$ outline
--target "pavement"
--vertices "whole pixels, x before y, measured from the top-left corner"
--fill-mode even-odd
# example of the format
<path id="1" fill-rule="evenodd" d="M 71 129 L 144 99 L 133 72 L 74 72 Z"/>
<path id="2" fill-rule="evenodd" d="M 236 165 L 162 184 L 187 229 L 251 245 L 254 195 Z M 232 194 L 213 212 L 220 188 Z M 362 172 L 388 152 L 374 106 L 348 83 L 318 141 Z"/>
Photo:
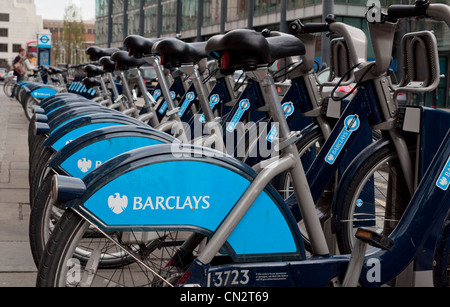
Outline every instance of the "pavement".
<path id="1" fill-rule="evenodd" d="M 32 258 L 29 243 L 28 229 L 30 212 L 29 199 L 29 189 L 28 172 L 29 168 L 28 157 L 28 121 L 20 104 L 17 100 L 6 97 L 2 89 L 4 84 L 0 84 L 0 287 L 35 287 L 37 269 Z"/>

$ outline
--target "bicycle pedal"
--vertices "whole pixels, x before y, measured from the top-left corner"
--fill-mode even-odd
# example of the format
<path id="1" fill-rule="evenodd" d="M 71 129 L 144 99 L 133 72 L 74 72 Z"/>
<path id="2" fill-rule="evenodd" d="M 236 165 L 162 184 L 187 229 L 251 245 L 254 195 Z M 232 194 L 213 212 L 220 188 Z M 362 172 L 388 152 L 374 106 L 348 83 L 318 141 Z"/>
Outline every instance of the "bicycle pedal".
<path id="1" fill-rule="evenodd" d="M 358 229 L 355 235 L 356 238 L 374 247 L 381 248 L 381 249 L 391 251 L 394 244 L 393 240 L 387 237 L 372 230 L 371 230 L 364 228 L 358 228 Z"/>

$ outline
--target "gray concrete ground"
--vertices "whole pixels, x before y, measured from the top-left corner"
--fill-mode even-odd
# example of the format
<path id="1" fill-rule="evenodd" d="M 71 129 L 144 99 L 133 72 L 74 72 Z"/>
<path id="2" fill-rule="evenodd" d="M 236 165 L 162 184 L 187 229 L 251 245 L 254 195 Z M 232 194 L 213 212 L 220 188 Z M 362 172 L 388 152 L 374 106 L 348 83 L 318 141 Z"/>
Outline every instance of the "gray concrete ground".
<path id="1" fill-rule="evenodd" d="M 28 197 L 29 193 L 28 172 L 28 121 L 20 104 L 17 100 L 6 97 L 3 91 L 3 84 L 0 84 L 0 287 L 35 287 L 37 269 L 33 261 L 29 245 L 28 230 L 30 210 Z"/>

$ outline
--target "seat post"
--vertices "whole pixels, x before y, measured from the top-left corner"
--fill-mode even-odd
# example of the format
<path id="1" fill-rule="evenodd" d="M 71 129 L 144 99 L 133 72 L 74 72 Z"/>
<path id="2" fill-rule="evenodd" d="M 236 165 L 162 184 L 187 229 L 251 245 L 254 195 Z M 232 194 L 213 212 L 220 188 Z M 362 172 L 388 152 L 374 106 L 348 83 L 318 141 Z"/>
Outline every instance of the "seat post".
<path id="1" fill-rule="evenodd" d="M 296 137 L 297 134 L 291 132 L 288 124 L 278 95 L 275 86 L 273 78 L 268 72 L 268 68 L 264 67 L 247 73 L 248 76 L 258 81 L 261 91 L 265 103 L 269 105 L 273 121 L 279 125 L 278 127 L 280 143 L 283 142 L 288 145 L 282 149 L 284 155 L 291 155 L 296 161 L 294 167 L 289 170 L 292 180 L 296 197 L 299 207 L 311 244 L 313 254 L 318 255 L 329 255 L 329 251 L 325 236 L 319 219 L 317 215 L 314 201 L 307 181 L 306 174 L 300 159 L 295 142 L 290 142 L 289 139 Z"/>

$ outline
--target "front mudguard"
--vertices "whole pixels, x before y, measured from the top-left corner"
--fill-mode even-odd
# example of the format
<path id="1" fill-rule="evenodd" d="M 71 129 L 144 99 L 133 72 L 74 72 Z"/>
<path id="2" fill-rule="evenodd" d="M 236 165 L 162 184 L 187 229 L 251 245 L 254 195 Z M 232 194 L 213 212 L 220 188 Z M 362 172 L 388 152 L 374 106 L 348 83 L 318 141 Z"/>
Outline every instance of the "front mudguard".
<path id="1" fill-rule="evenodd" d="M 85 195 L 63 204 L 76 210 L 92 223 L 107 231 L 191 231 L 211 237 L 233 209 L 257 175 L 249 166 L 229 156 L 211 149 L 180 144 L 157 145 L 131 151 L 123 154 L 103 164 L 82 179 L 86 187 Z M 250 208 L 228 238 L 224 247 L 227 253 L 236 261 L 305 259 L 305 252 L 299 230 L 291 214 L 278 194 L 271 186 L 267 186 Z"/>

